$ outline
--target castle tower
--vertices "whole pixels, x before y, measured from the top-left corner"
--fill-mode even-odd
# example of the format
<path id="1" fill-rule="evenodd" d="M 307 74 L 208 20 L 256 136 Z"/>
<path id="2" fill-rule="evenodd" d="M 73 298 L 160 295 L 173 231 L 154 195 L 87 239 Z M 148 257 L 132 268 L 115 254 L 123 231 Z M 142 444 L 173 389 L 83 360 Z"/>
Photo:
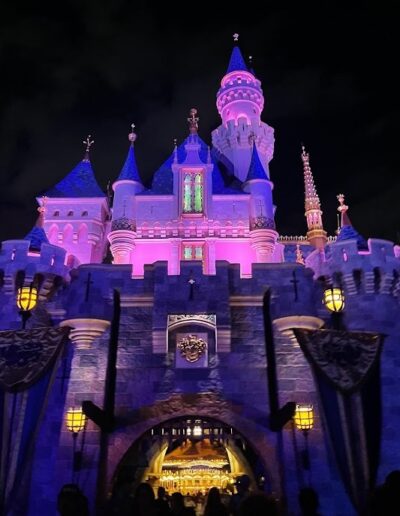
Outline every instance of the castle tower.
<path id="1" fill-rule="evenodd" d="M 258 153 L 256 144 L 254 143 L 252 151 L 252 156 L 249 169 L 247 175 L 243 188 L 245 192 L 250 193 L 250 237 L 252 242 L 252 246 L 256 251 L 257 263 L 266 263 L 271 262 L 278 236 L 278 234 L 275 230 L 274 213 L 274 208 L 272 198 L 273 183 L 268 179 L 268 175 L 262 164 Z"/>
<path id="2" fill-rule="evenodd" d="M 132 253 L 135 247 L 136 229 L 136 195 L 144 190 L 138 171 L 134 149 L 134 143 L 136 139 L 136 135 L 134 132 L 134 124 L 132 124 L 132 131 L 129 135 L 129 139 L 131 143 L 126 160 L 118 178 L 113 184 L 114 196 L 111 231 L 108 236 L 111 246 L 111 250 L 115 264 L 125 264 L 132 263 Z"/>
<path id="3" fill-rule="evenodd" d="M 43 226 L 50 243 L 64 248 L 67 252 L 67 264 L 72 267 L 87 263 L 101 263 L 105 254 L 106 248 L 105 227 L 109 212 L 106 197 L 97 182 L 91 165 L 89 153 L 92 142 L 90 134 L 84 142 L 86 149 L 83 160 L 63 179 L 52 188 L 46 192 L 46 215 Z"/>
<path id="4" fill-rule="evenodd" d="M 221 87 L 217 94 L 217 108 L 222 120 L 222 124 L 212 132 L 212 143 L 218 154 L 219 159 L 233 166 L 233 173 L 240 181 L 245 181 L 250 164 L 252 153 L 252 143 L 253 137 L 257 145 L 259 156 L 265 170 L 268 170 L 268 165 L 273 156 L 274 144 L 274 130 L 260 119 L 264 104 L 264 98 L 260 82 L 255 76 L 253 70 L 249 70 L 237 45 L 238 34 L 234 34 L 235 45 L 232 52 L 227 72 L 221 82 Z"/>
<path id="5" fill-rule="evenodd" d="M 305 147 L 302 145 L 302 153 L 301 155 L 303 163 L 305 191 L 305 215 L 307 222 L 308 231 L 307 232 L 307 237 L 312 246 L 318 249 L 322 249 L 325 247 L 327 240 L 327 234 L 323 227 L 322 214 L 319 197 L 316 190 L 312 173 L 309 161 L 309 154 L 305 152 Z"/>

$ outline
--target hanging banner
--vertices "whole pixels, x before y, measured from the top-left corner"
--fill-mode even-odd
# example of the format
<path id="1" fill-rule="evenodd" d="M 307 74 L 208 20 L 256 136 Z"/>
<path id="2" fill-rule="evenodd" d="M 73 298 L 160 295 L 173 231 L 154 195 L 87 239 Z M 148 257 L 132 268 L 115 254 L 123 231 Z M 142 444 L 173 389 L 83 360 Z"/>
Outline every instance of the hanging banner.
<path id="1" fill-rule="evenodd" d="M 322 404 L 323 415 L 334 453 L 345 487 L 354 506 L 360 513 L 365 507 L 369 491 L 374 485 L 379 462 L 381 427 L 380 355 L 384 336 L 375 333 L 328 330 L 306 330 L 293 328 L 295 335 L 305 355 L 312 367 L 320 400 Z"/>
<path id="2" fill-rule="evenodd" d="M 0 331 L 0 514 L 11 514 L 14 510 L 14 504 L 20 503 L 20 492 L 30 470 L 35 441 L 46 406 L 49 392 L 51 388 L 61 353 L 68 338 L 69 328 L 36 328 L 28 330 L 8 331 Z"/>

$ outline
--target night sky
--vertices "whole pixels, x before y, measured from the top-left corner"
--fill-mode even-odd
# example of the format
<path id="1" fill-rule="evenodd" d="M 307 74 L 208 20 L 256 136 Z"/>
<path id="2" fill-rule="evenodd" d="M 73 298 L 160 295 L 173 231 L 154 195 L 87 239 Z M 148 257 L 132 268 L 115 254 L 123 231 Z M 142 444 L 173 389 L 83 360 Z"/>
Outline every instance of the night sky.
<path id="1" fill-rule="evenodd" d="M 235 8 L 226 2 L 216 3 L 187 2 L 179 9 L 167 1 L 160 9 L 151 2 L 115 0 L 52 2 L 50 8 L 39 2 L 3 2 L 0 15 L 0 182 L 1 240 L 22 237 L 30 230 L 37 216 L 35 196 L 54 185 L 83 158 L 82 140 L 90 133 L 95 140 L 90 159 L 102 189 L 117 177 L 126 157 L 131 122 L 135 122 L 138 138 L 135 147 L 139 169 L 145 184 L 172 151 L 174 137 L 181 141 L 187 134 L 186 118 L 191 107 L 198 108 L 200 120 L 199 135 L 210 144 L 210 132 L 221 123 L 215 104 L 215 96 L 229 61 L 234 31 L 240 34 L 239 45 L 245 57 L 252 55 L 256 75 L 262 82 L 266 103 L 262 119 L 275 129 L 275 156 L 270 166 L 274 189 L 277 228 L 280 234 L 306 234 L 300 146 L 303 141 L 311 156 L 311 165 L 324 212 L 324 224 L 332 235 L 336 225 L 336 193 L 345 193 L 353 225 L 365 236 L 400 241 L 400 187 L 398 138 L 399 88 L 394 79 L 399 60 L 397 50 L 398 15 L 382 3 L 371 2 L 369 7 L 339 10 L 336 2 L 322 2 L 312 9 L 299 2 L 242 2 L 244 9 Z"/>

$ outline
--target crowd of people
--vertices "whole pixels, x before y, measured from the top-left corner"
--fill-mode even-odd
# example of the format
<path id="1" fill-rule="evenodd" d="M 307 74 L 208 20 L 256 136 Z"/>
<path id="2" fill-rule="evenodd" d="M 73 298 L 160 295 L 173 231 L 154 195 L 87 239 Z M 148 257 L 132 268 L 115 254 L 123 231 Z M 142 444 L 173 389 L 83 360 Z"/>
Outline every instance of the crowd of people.
<path id="1" fill-rule="evenodd" d="M 104 509 L 103 516 L 279 516 L 283 513 L 279 501 L 263 492 L 250 490 L 250 478 L 246 475 L 241 475 L 236 482 L 236 492 L 230 496 L 222 498 L 219 489 L 215 487 L 211 488 L 205 498 L 198 492 L 198 496 L 186 497 L 178 491 L 169 496 L 163 487 L 159 487 L 156 497 L 152 486 L 145 482 L 140 483 L 134 492 L 128 489 L 121 488 L 116 490 Z M 399 512 L 398 504 L 400 489 L 400 470 L 395 470 L 388 474 L 383 484 L 376 487 L 371 494 L 368 505 L 362 515 L 369 516 L 397 516 Z M 61 516 L 89 516 L 89 505 L 87 499 L 76 484 L 66 484 L 61 490 L 58 497 L 57 509 Z M 298 516 L 320 516 L 318 495 L 312 487 L 305 487 L 300 490 L 298 498 L 299 509 Z"/>

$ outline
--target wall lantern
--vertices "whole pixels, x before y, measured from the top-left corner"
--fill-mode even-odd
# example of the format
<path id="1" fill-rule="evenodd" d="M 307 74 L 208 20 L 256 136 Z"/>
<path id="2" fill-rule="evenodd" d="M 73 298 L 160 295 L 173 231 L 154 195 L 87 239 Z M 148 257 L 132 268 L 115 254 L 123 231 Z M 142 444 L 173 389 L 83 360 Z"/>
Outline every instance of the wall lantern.
<path id="1" fill-rule="evenodd" d="M 24 286 L 19 288 L 17 292 L 16 302 L 17 306 L 20 310 L 20 312 L 22 319 L 22 328 L 25 330 L 26 322 L 31 315 L 30 311 L 36 307 L 38 296 L 38 292 L 36 288 L 32 286 Z"/>
<path id="2" fill-rule="evenodd" d="M 296 404 L 296 408 L 294 416 L 294 422 L 298 430 L 302 432 L 305 442 L 305 446 L 301 453 L 301 458 L 303 469 L 308 471 L 311 469 L 309 452 L 308 437 L 309 430 L 313 429 L 314 423 L 314 413 L 312 404 Z M 297 444 L 295 447 L 297 451 Z M 294 433 L 293 435 L 294 439 L 295 439 Z"/>
<path id="3" fill-rule="evenodd" d="M 327 309 L 332 312 L 340 312 L 344 310 L 345 304 L 345 298 L 344 293 L 342 289 L 337 287 L 333 287 L 325 290 L 324 295 L 323 302 Z"/>
<path id="4" fill-rule="evenodd" d="M 304 431 L 308 431 L 312 429 L 314 425 L 314 418 L 313 405 L 309 404 L 297 404 L 294 417 L 294 421 L 297 429 Z"/>
<path id="5" fill-rule="evenodd" d="M 67 411 L 66 420 L 66 426 L 69 431 L 75 434 L 77 434 L 84 429 L 87 421 L 87 416 L 83 413 L 82 408 L 71 408 Z"/>
<path id="6" fill-rule="evenodd" d="M 65 421 L 67 429 L 72 433 L 73 439 L 73 457 L 72 478 L 72 482 L 74 482 L 74 472 L 80 471 L 82 463 L 82 456 L 84 441 L 85 431 L 83 435 L 81 442 L 81 449 L 77 451 L 77 441 L 78 435 L 82 430 L 84 431 L 86 427 L 87 417 L 84 413 L 81 407 L 79 408 L 69 408 L 66 414 L 66 421 Z"/>

